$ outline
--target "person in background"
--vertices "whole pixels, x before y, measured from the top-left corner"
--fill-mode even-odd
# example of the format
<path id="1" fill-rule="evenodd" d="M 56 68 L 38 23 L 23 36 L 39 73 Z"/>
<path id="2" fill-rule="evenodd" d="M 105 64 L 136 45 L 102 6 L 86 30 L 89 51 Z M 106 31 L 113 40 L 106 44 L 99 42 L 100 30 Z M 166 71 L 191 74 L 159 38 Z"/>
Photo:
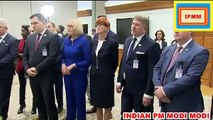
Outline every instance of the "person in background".
<path id="1" fill-rule="evenodd" d="M 154 39 L 160 46 L 161 51 L 167 46 L 167 42 L 165 40 L 165 32 L 164 34 L 163 30 L 157 30 L 155 34 L 155 39 Z"/>
<path id="2" fill-rule="evenodd" d="M 36 13 L 30 16 L 31 24 L 35 33 L 32 34 L 27 37 L 27 39 L 23 56 L 23 61 L 24 69 L 28 75 L 30 80 L 30 84 L 32 89 L 33 97 L 35 98 L 36 106 L 38 109 L 38 114 L 39 120 L 58 120 L 57 107 L 56 109 L 55 101 L 53 85 L 54 81 L 54 77 L 53 75 L 55 72 L 55 62 L 59 53 L 59 46 L 58 42 L 59 37 L 48 30 L 46 28 L 46 21 L 45 17 L 41 14 L 40 13 Z"/>
<path id="3" fill-rule="evenodd" d="M 97 120 L 109 120 L 110 118 L 111 109 L 114 105 L 114 76 L 118 63 L 118 42 L 112 38 L 108 36 L 107 35 L 108 30 L 109 26 L 109 21 L 102 17 L 97 19 L 96 24 L 97 27 L 98 39 L 93 39 L 92 42 L 92 63 L 90 71 L 90 88 L 91 100 L 91 104 L 97 107 L 97 111 L 96 112 L 97 116 Z"/>
<path id="4" fill-rule="evenodd" d="M 23 68 L 23 61 L 22 63 L 24 48 L 27 37 L 30 33 L 28 30 L 30 26 L 28 25 L 22 25 L 21 28 L 21 32 L 22 38 L 19 43 L 18 50 L 18 57 L 16 65 L 16 72 L 18 73 L 18 77 L 20 85 L 19 92 L 19 104 L 20 106 L 17 112 L 17 114 L 18 114 L 22 113 L 24 108 L 26 107 L 25 98 L 26 85 L 26 81 L 25 72 Z"/>
<path id="5" fill-rule="evenodd" d="M 177 40 L 177 43 L 165 48 L 162 53 L 160 59 L 157 64 L 154 68 L 153 75 L 153 82 L 156 90 L 154 94 L 158 98 L 161 105 L 161 111 L 164 112 L 203 112 L 204 108 L 203 98 L 201 90 L 201 77 L 203 73 L 208 62 L 209 56 L 209 51 L 205 48 L 195 42 L 192 37 L 193 32 L 175 32 L 174 35 L 175 40 Z"/>
<path id="6" fill-rule="evenodd" d="M 92 38 L 93 38 L 96 32 L 96 30 L 94 29 L 92 29 Z"/>
<path id="7" fill-rule="evenodd" d="M 63 81 L 62 77 L 63 78 L 61 70 L 61 61 L 62 57 L 63 45 L 63 38 L 58 34 L 57 34 L 56 30 L 55 25 L 53 22 L 48 22 L 46 25 L 46 27 L 47 29 L 55 34 L 56 34 L 59 36 L 59 39 L 58 43 L 60 47 L 60 52 L 56 60 L 56 66 L 54 76 L 54 80 L 55 94 L 58 105 L 57 110 L 58 113 L 61 113 L 63 110 Z"/>
<path id="8" fill-rule="evenodd" d="M 134 108 L 134 112 L 153 112 L 153 104 L 154 90 L 154 86 L 152 82 L 152 78 L 153 68 L 158 61 L 160 56 L 161 51 L 160 50 L 159 44 L 157 43 L 149 37 L 146 33 L 148 26 L 149 23 L 147 18 L 138 15 L 133 18 L 133 19 L 131 27 L 131 32 L 132 36 L 128 37 L 125 41 L 123 51 L 123 53 L 119 69 L 119 72 L 117 80 L 116 89 L 117 93 L 121 93 L 122 91 L 121 100 L 121 116 L 122 116 L 124 112 L 131 112 Z M 121 120 L 123 120 L 123 117 L 121 117 Z"/>
<path id="9" fill-rule="evenodd" d="M 28 29 L 28 30 L 30 33 L 31 34 L 32 34 L 36 31 L 34 31 L 32 26 L 31 25 Z"/>
<path id="10" fill-rule="evenodd" d="M 15 74 L 15 67 L 14 62 L 17 57 L 18 53 L 18 39 L 14 37 L 10 34 L 8 32 L 8 23 L 6 19 L 2 18 L 0 18 L 0 90 L 0 115 L 2 118 L 2 120 L 7 120 L 10 100 L 11 89 L 13 81 L 13 77 Z"/>
<path id="11" fill-rule="evenodd" d="M 56 29 L 57 34 L 62 37 L 64 37 L 64 34 L 63 33 L 65 28 L 63 27 L 65 26 L 59 25 L 58 25 Z"/>
<path id="12" fill-rule="evenodd" d="M 83 33 L 83 27 L 79 19 L 72 19 L 68 21 L 67 30 L 68 28 L 68 36 L 64 38 L 64 45 L 62 59 L 62 67 L 61 69 L 64 76 L 65 88 L 66 93 L 67 109 L 67 116 L 63 119 L 66 120 L 76 120 L 74 119 L 81 120 L 86 120 L 86 103 L 85 96 L 87 84 L 87 79 L 88 67 L 90 66 L 91 62 L 91 54 L 90 41 L 86 39 L 85 35 Z"/>
<path id="13" fill-rule="evenodd" d="M 173 40 L 171 43 L 171 45 L 178 43 L 177 42 L 177 40 Z"/>

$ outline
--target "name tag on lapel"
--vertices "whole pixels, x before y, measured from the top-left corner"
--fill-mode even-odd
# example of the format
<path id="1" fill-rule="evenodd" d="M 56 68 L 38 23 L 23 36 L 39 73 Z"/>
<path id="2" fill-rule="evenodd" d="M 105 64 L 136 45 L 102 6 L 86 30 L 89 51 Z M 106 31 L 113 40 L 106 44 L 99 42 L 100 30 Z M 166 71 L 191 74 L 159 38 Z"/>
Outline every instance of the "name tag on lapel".
<path id="1" fill-rule="evenodd" d="M 133 61 L 133 68 L 138 69 L 139 64 L 139 60 L 135 59 Z"/>
<path id="2" fill-rule="evenodd" d="M 42 56 L 47 56 L 47 49 L 44 47 L 42 50 Z"/>
<path id="3" fill-rule="evenodd" d="M 182 77 L 183 73 L 183 69 L 180 67 L 181 68 L 177 68 L 176 71 L 175 78 L 178 79 Z"/>

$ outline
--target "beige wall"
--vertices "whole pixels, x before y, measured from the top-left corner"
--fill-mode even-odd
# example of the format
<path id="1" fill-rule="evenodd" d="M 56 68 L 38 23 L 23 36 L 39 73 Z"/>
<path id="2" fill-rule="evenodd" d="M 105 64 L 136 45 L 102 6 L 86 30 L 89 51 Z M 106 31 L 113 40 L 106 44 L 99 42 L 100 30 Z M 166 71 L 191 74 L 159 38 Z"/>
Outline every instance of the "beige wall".
<path id="1" fill-rule="evenodd" d="M 55 9 L 55 13 L 51 18 L 50 16 L 49 20 L 57 24 L 61 24 L 65 26 L 65 29 L 68 20 L 73 18 L 77 18 L 77 2 L 75 1 L 51 1 L 46 2 L 44 1 L 31 1 L 33 2 L 27 1 L 10 2 L 8 1 L 1 1 L 0 4 L 0 17 L 2 17 L 6 18 L 9 22 L 9 32 L 18 38 L 21 38 L 20 31 L 21 28 L 20 28 L 22 24 L 30 24 L 30 20 L 29 18 L 32 13 L 40 12 L 40 8 L 44 5 L 53 5 Z"/>

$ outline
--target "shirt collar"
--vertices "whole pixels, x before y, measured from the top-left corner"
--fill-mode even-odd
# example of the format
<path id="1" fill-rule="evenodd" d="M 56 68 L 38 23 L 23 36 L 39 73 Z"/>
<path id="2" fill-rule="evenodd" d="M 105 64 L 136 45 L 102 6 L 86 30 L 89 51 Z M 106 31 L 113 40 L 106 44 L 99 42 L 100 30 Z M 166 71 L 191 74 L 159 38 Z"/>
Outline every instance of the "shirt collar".
<path id="1" fill-rule="evenodd" d="M 7 31 L 4 35 L 0 36 L 2 39 L 3 40 L 7 34 Z"/>
<path id="2" fill-rule="evenodd" d="M 137 38 L 137 41 L 140 41 L 145 34 L 146 33 L 142 34 L 142 35 L 137 37 L 133 36 L 133 38 Z"/>
<path id="3" fill-rule="evenodd" d="M 46 32 L 47 28 L 45 28 L 40 34 L 42 34 L 43 35 Z M 39 34 L 39 33 L 38 34 Z"/>
<path id="4" fill-rule="evenodd" d="M 190 39 L 185 43 L 181 46 L 183 50 L 192 40 L 192 38 Z M 179 43 L 178 42 L 177 47 L 180 47 Z"/>

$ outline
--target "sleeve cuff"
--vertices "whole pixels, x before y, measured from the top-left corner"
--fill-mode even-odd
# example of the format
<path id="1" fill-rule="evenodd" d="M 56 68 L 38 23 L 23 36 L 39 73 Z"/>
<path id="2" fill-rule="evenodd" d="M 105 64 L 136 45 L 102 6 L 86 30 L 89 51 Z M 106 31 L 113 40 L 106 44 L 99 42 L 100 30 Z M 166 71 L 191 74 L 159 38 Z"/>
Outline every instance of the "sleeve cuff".
<path id="1" fill-rule="evenodd" d="M 163 88 L 162 87 L 162 92 L 164 95 L 165 97 L 166 95 Z"/>
<path id="2" fill-rule="evenodd" d="M 153 96 L 147 95 L 149 94 L 144 94 L 144 97 L 151 99 L 153 99 Z"/>

